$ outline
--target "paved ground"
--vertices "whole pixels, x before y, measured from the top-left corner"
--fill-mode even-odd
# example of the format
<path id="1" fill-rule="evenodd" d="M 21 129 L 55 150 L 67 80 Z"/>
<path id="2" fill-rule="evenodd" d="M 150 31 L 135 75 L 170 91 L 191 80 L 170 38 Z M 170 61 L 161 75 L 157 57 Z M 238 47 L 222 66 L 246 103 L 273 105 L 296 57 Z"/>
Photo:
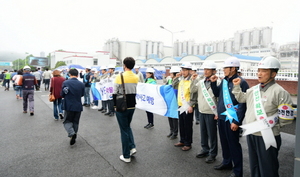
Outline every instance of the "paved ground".
<path id="1" fill-rule="evenodd" d="M 60 176 L 64 177 L 73 176 L 80 177 L 87 176 L 96 177 L 103 176 L 114 177 L 123 176 L 138 177 L 142 176 L 146 177 L 167 176 L 186 176 L 221 177 L 231 173 L 228 171 L 217 171 L 213 169 L 213 165 L 217 165 L 222 161 L 220 148 L 216 163 L 210 164 L 206 164 L 203 159 L 194 158 L 200 150 L 199 129 L 199 125 L 194 125 L 194 141 L 192 150 L 184 152 L 172 145 L 179 140 L 169 140 L 166 136 L 168 133 L 168 122 L 166 117 L 155 115 L 155 128 L 150 130 L 144 129 L 143 126 L 147 123 L 145 111 L 140 110 L 136 110 L 132 124 L 133 131 L 137 147 L 137 153 L 129 164 L 120 161 L 121 147 L 120 135 L 118 125 L 115 117 L 108 117 L 95 110 L 85 107 L 81 117 L 77 143 L 73 146 L 69 146 L 69 139 L 64 129 L 61 121 L 54 121 L 52 113 L 52 103 L 48 102 L 48 93 L 44 92 L 35 92 L 35 115 L 31 117 L 27 114 L 22 114 L 22 101 L 15 99 L 15 95 L 14 91 L 4 92 L 1 87 L 0 96 L 1 105 L 0 116 L 0 177 L 17 177 L 21 176 L 30 177 L 47 177 Z M 287 177 L 293 177 L 295 136 L 287 133 L 282 133 L 282 137 L 283 141 L 279 156 L 280 164 L 280 176 Z M 244 136 L 241 140 L 244 156 L 244 177 L 250 177 L 247 147 Z"/>

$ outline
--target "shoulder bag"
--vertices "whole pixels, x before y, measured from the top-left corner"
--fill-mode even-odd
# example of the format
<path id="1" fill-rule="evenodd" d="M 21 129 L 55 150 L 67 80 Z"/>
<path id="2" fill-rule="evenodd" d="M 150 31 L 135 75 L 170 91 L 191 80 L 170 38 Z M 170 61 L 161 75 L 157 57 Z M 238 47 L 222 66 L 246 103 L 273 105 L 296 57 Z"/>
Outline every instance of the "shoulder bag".
<path id="1" fill-rule="evenodd" d="M 52 94 L 49 95 L 49 101 L 51 102 L 55 101 L 54 90 L 55 90 L 54 87 L 54 76 L 53 79 L 53 85 Z"/>
<path id="2" fill-rule="evenodd" d="M 118 94 L 116 97 L 116 111 L 119 112 L 123 112 L 127 110 L 127 106 L 126 99 L 125 89 L 124 82 L 123 73 L 119 74 L 121 75 L 121 78 L 123 90 L 123 94 Z"/>

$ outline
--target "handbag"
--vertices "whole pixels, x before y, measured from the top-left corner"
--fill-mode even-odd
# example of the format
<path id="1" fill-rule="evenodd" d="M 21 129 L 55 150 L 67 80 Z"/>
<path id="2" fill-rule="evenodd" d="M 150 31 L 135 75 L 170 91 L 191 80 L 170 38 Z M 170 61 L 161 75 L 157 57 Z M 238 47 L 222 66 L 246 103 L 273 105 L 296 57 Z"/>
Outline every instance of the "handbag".
<path id="1" fill-rule="evenodd" d="M 121 75 L 121 78 L 123 90 L 123 94 L 118 94 L 116 97 L 116 111 L 119 112 L 123 112 L 127 110 L 127 106 L 126 99 L 125 89 L 124 82 L 123 73 L 119 74 Z"/>
<path id="2" fill-rule="evenodd" d="M 53 90 L 52 94 L 49 95 L 49 101 L 51 102 L 55 101 L 54 91 L 54 87 Z M 54 85 L 54 77 L 53 79 L 53 87 Z"/>

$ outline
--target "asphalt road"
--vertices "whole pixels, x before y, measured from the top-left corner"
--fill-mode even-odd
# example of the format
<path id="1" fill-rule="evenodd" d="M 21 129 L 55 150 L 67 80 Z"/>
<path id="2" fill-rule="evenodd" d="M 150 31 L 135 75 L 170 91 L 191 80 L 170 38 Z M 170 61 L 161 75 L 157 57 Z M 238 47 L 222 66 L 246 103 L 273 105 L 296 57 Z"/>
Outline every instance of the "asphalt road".
<path id="1" fill-rule="evenodd" d="M 22 100 L 16 100 L 14 91 L 4 91 L 2 87 L 0 93 L 0 100 L 1 104 L 0 115 L 0 177 L 57 177 L 85 177 L 89 176 L 94 177 L 116 177 L 120 176 L 141 177 L 174 176 L 183 177 L 181 176 L 189 177 L 200 176 L 207 177 L 226 176 L 231 171 L 217 171 L 213 169 L 213 165 L 218 165 L 222 161 L 220 145 L 216 162 L 212 164 L 206 164 L 204 159 L 199 159 L 195 157 L 200 151 L 200 131 L 198 125 L 194 125 L 193 142 L 193 148 L 189 151 L 185 152 L 173 146 L 178 140 L 170 140 L 165 136 L 169 133 L 168 122 L 166 117 L 155 115 L 154 129 L 149 130 L 142 128 L 147 122 L 146 113 L 142 110 L 136 109 L 132 124 L 133 133 L 137 147 L 137 154 L 132 159 L 132 163 L 125 163 L 119 160 L 122 151 L 121 145 L 119 128 L 115 117 L 108 117 L 97 111 L 85 107 L 81 117 L 78 135 L 78 140 L 74 146 L 69 146 L 69 139 L 64 129 L 61 121 L 54 121 L 52 110 L 52 103 L 48 102 L 48 92 L 35 92 L 35 116 L 30 116 L 22 113 Z M 280 163 L 280 176 L 285 177 L 293 177 L 295 136 L 291 134 L 282 133 L 282 144 L 279 157 Z M 244 177 L 250 176 L 247 148 L 244 136 L 240 140 L 243 148 L 244 164 Z"/>

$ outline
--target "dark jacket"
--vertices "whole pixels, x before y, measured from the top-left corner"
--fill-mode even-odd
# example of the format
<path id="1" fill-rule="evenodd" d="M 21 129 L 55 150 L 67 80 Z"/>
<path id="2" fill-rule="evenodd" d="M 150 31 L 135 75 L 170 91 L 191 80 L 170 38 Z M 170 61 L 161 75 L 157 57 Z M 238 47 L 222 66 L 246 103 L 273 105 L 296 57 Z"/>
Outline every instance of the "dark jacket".
<path id="1" fill-rule="evenodd" d="M 83 110 L 82 106 L 81 97 L 84 96 L 84 92 L 85 88 L 83 83 L 81 82 L 76 78 L 71 78 L 63 82 L 62 86 L 61 95 L 64 98 L 63 105 L 64 110 L 69 111 L 80 112 Z"/>
<path id="2" fill-rule="evenodd" d="M 92 74 L 90 71 L 89 73 L 85 73 L 85 74 L 80 73 L 80 78 L 84 79 L 83 80 L 84 85 L 85 83 L 85 87 L 91 87 L 91 85 L 90 78 Z"/>
<path id="3" fill-rule="evenodd" d="M 29 73 L 24 73 L 22 77 L 23 78 L 18 81 L 20 82 L 15 85 L 22 85 L 23 90 L 34 90 L 34 86 L 37 85 L 37 81 L 34 75 L 33 75 Z"/>
<path id="4" fill-rule="evenodd" d="M 241 79 L 241 83 L 240 85 L 243 92 L 247 92 L 246 91 L 249 87 L 249 86 L 245 80 L 241 77 L 240 77 L 236 74 L 230 78 L 226 77 L 224 78 L 219 86 L 217 86 L 217 82 L 211 82 L 211 87 L 216 98 L 217 96 L 218 98 L 218 103 L 217 108 L 219 119 L 224 120 L 226 119 L 226 116 L 220 114 L 227 110 L 226 109 L 224 104 L 223 95 L 223 89 L 222 84 L 223 86 L 223 81 L 225 78 L 228 82 L 228 87 L 231 99 L 232 99 L 233 105 L 238 105 L 237 116 L 239 120 L 239 122 L 233 120 L 233 124 L 234 123 L 238 125 L 241 125 L 245 116 L 246 108 L 246 104 L 237 102 L 234 95 L 232 93 L 233 85 L 232 80 L 238 77 Z"/>

